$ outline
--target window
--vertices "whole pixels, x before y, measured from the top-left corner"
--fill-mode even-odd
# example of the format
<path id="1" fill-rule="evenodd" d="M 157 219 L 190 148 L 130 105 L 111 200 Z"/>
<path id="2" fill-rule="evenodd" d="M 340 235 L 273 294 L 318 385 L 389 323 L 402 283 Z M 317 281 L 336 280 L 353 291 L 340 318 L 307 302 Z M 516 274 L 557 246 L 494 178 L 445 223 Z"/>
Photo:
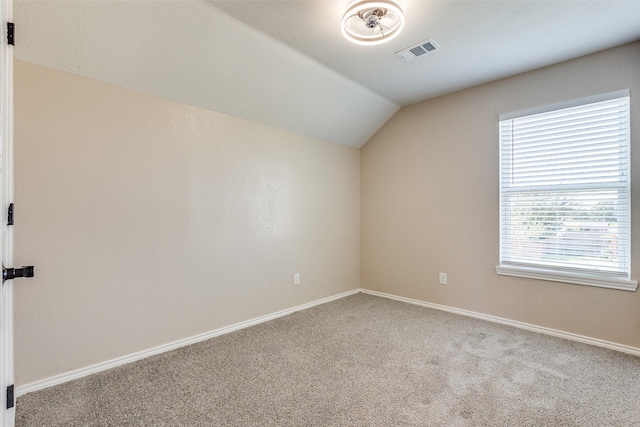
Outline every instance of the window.
<path id="1" fill-rule="evenodd" d="M 558 109 L 500 118 L 500 266 L 496 267 L 497 273 L 502 274 L 629 290 L 637 289 L 637 282 L 630 280 L 630 169 L 629 94 L 619 92 Z"/>

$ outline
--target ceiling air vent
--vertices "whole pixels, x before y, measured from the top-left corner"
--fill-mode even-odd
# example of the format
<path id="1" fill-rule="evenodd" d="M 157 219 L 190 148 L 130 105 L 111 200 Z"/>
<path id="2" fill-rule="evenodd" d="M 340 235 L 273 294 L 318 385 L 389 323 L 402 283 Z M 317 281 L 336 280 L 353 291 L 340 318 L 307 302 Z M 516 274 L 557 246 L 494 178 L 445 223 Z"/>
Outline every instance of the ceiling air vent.
<path id="1" fill-rule="evenodd" d="M 442 49 L 435 41 L 431 39 L 427 39 L 417 44 L 404 49 L 395 53 L 406 62 L 410 62 L 420 57 L 422 57 L 434 51 Z"/>

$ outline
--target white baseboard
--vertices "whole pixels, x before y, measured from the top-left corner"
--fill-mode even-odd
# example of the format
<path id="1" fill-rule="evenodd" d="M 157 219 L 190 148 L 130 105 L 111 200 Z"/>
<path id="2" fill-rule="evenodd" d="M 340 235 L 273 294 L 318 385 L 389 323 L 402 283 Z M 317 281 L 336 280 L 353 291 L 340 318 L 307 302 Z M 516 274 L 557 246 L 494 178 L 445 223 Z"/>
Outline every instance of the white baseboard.
<path id="1" fill-rule="evenodd" d="M 507 319 L 495 316 L 466 310 L 422 301 L 393 295 L 364 289 L 361 289 L 361 292 L 372 295 L 386 298 L 448 312 L 510 326 L 552 336 L 566 339 L 635 355 L 640 357 L 640 348 L 625 345 L 598 339 L 553 329 L 526 323 Z"/>
<path id="2" fill-rule="evenodd" d="M 357 289 L 350 291 L 249 320 L 163 345 L 82 368 L 28 384 L 16 388 L 16 397 L 66 382 L 162 353 L 255 325 L 338 299 L 361 292 L 368 294 L 426 307 L 523 329 L 614 350 L 634 355 L 640 356 L 640 348 L 633 347 L 553 329 L 525 323 L 485 314 L 393 295 L 365 289 Z"/>
<path id="3" fill-rule="evenodd" d="M 284 316 L 322 304 L 346 297 L 360 292 L 360 288 L 332 296 L 256 318 L 187 338 L 103 362 L 61 374 L 28 384 L 17 387 L 15 393 L 17 397 L 36 391 L 93 374 L 155 355 L 209 339 L 215 337 L 275 319 Z"/>

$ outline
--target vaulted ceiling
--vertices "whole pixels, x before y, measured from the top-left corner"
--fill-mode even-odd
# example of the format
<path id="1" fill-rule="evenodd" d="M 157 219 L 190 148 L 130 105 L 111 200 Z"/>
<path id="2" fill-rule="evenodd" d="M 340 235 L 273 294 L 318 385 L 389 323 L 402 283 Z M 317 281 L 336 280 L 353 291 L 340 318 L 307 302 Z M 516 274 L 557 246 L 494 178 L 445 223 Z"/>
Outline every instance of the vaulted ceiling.
<path id="1" fill-rule="evenodd" d="M 340 17 L 351 0 L 246 1 L 242 0 L 142 1 L 14 1 L 16 32 L 15 58 L 170 99 L 219 111 L 317 138 L 360 148 L 400 107 L 476 85 L 545 66 L 640 39 L 640 1 L 455 1 L 401 0 L 406 16 L 405 28 L 397 38 L 377 46 L 352 45 L 340 33 Z M 428 38 L 435 40 L 441 49 L 407 64 L 394 53 Z"/>

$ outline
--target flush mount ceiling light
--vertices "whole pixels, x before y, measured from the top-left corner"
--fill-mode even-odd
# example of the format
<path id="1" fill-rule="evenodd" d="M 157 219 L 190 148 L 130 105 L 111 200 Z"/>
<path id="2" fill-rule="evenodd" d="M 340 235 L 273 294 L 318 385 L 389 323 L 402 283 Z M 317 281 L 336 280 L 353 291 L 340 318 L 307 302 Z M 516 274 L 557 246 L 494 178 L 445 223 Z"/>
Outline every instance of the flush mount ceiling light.
<path id="1" fill-rule="evenodd" d="M 387 42 L 399 34 L 404 25 L 404 18 L 403 11 L 399 3 L 394 0 L 380 0 L 376 1 L 366 0 L 359 0 L 351 4 L 346 10 L 342 19 L 342 33 L 349 40 L 355 43 L 365 45 L 373 45 Z"/>

